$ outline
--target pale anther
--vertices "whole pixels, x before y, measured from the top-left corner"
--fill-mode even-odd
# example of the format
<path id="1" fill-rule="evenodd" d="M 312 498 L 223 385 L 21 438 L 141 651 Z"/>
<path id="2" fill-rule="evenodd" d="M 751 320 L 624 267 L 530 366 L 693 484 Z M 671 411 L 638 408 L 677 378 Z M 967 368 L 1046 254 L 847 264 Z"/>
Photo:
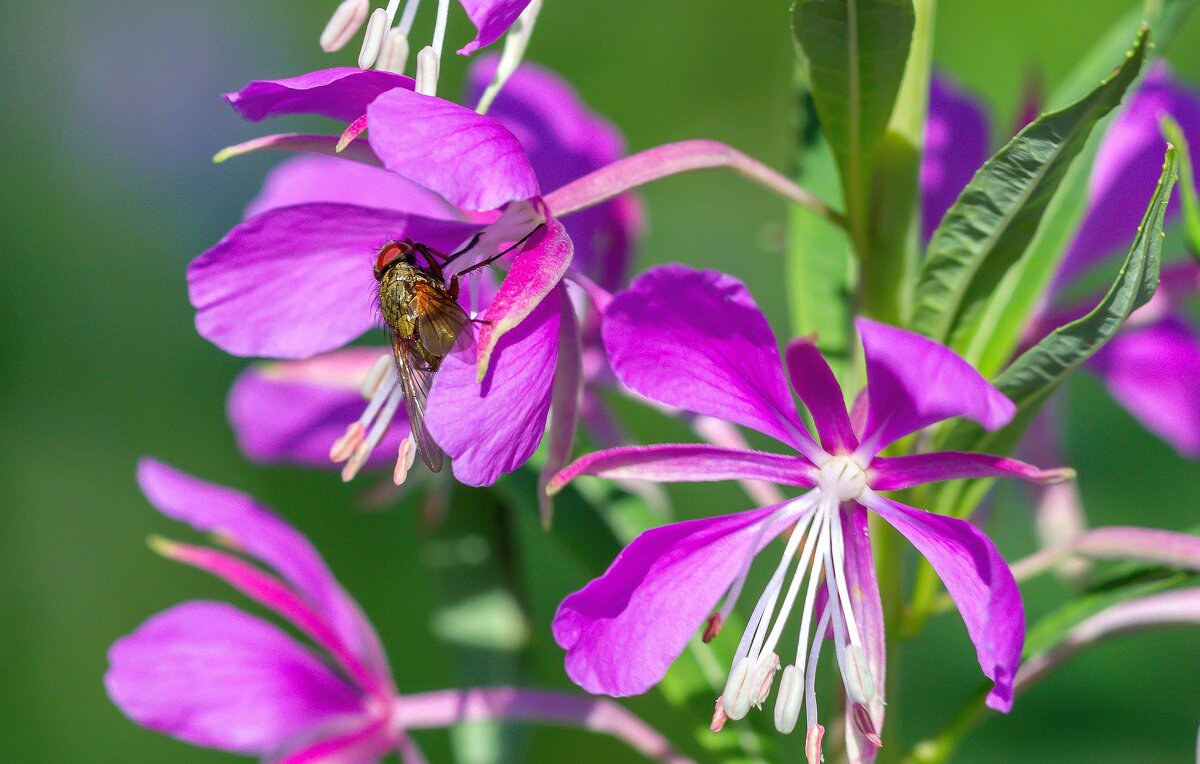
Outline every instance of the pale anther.
<path id="1" fill-rule="evenodd" d="M 873 677 L 864 651 L 860 646 L 852 645 L 847 645 L 845 649 L 846 665 L 843 680 L 846 692 L 854 700 L 862 704 L 868 703 L 874 696 L 875 692 Z"/>
<path id="2" fill-rule="evenodd" d="M 432 96 L 436 94 L 440 63 L 436 54 L 432 47 L 426 46 L 418 53 L 417 58 L 415 85 L 416 92 L 423 95 Z"/>
<path id="3" fill-rule="evenodd" d="M 380 54 L 375 66 L 378 70 L 388 71 L 398 74 L 403 74 L 406 66 L 409 52 L 409 43 L 406 35 L 401 29 L 394 27 L 387 34 Z"/>
<path id="4" fill-rule="evenodd" d="M 803 703 L 803 684 L 804 680 L 802 671 L 794 665 L 788 665 L 783 670 L 775 706 L 774 717 L 776 729 L 783 734 L 790 734 L 796 726 Z"/>
<path id="5" fill-rule="evenodd" d="M 369 401 L 376 394 L 395 363 L 391 354 L 382 354 L 375 362 L 364 379 L 360 389 L 362 396 Z"/>
<path id="6" fill-rule="evenodd" d="M 742 657 L 735 664 L 729 676 L 725 690 L 722 696 L 724 709 L 728 717 L 735 720 L 743 718 L 748 712 L 751 705 L 750 676 L 753 670 L 755 662 L 747 657 Z"/>
<path id="7" fill-rule="evenodd" d="M 358 59 L 359 68 L 368 69 L 374 64 L 378 57 L 390 23 L 386 9 L 378 8 L 371 13 Z"/>
<path id="8" fill-rule="evenodd" d="M 334 52 L 340 50 L 358 31 L 367 17 L 369 9 L 369 0 L 343 0 L 336 9 L 320 36 L 319 43 L 325 52 Z"/>

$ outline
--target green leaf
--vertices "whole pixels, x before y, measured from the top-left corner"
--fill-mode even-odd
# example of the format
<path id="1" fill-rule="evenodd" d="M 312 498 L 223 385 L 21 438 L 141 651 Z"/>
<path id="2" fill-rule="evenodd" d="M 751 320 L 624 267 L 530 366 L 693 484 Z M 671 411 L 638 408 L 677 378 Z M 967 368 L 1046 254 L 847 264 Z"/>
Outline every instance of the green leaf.
<path id="1" fill-rule="evenodd" d="M 1180 156 L 1181 195 L 1182 199 L 1184 231 L 1188 247 L 1194 257 L 1200 260 L 1200 200 L 1197 195 L 1189 146 L 1182 130 L 1177 122 L 1171 116 L 1167 115 L 1162 118 L 1162 131 L 1167 140 L 1178 149 Z"/>
<path id="2" fill-rule="evenodd" d="M 951 425 L 939 439 L 934 450 L 964 450 L 1003 454 L 1012 449 L 1046 398 L 1058 387 L 1068 374 L 1097 352 L 1120 329 L 1131 314 L 1151 298 L 1159 281 L 1164 218 L 1178 169 L 1178 151 L 1172 146 L 1168 146 L 1160 179 L 1131 248 L 1114 283 L 1099 304 L 1085 316 L 1052 332 L 1018 358 L 992 382 L 1017 405 L 1017 415 L 1009 425 L 989 434 L 976 424 L 960 420 Z M 938 506 L 940 512 L 962 516 L 975 505 L 989 481 L 955 481 L 939 493 Z"/>
<path id="3" fill-rule="evenodd" d="M 875 155 L 891 115 L 905 67 L 914 23 L 912 0 L 797 0 L 792 11 L 793 33 L 820 121 L 837 162 L 853 238 L 860 254 L 865 250 L 870 183 Z"/>
<path id="4" fill-rule="evenodd" d="M 983 166 L 947 213 L 932 238 L 918 278 L 912 328 L 945 344 L 957 333 L 969 333 L 980 312 L 1011 265 L 1015 263 L 1034 238 L 1042 217 L 1074 158 L 1081 152 L 1095 124 L 1116 106 L 1141 69 L 1148 43 L 1148 27 L 1142 26 L 1123 64 L 1088 95 L 1062 110 L 1044 115 L 1024 129 Z"/>

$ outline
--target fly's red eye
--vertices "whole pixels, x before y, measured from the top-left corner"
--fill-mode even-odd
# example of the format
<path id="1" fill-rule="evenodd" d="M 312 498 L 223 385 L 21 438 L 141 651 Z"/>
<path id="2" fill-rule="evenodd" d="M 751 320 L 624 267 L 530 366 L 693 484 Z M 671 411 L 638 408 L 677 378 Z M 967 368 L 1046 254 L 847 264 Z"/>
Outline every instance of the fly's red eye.
<path id="1" fill-rule="evenodd" d="M 408 244 L 400 242 L 393 242 L 384 246 L 379 252 L 375 266 L 375 271 L 382 271 L 404 256 L 411 254 L 411 248 Z"/>

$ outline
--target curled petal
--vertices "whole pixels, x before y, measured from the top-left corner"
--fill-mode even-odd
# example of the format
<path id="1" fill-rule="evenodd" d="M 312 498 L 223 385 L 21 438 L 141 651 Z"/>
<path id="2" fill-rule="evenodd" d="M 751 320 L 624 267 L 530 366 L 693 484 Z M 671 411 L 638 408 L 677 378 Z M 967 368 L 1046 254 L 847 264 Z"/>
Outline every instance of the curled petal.
<path id="1" fill-rule="evenodd" d="M 476 38 L 457 52 L 461 55 L 469 55 L 499 39 L 512 25 L 529 4 L 531 0 L 458 0 L 479 32 Z"/>
<path id="2" fill-rule="evenodd" d="M 1190 534 L 1140 527 L 1107 526 L 1081 532 L 1065 542 L 1038 552 L 1014 564 L 1011 570 L 1023 579 L 1036 575 L 1061 562 L 1063 558 L 1073 555 L 1085 558 L 1135 561 L 1185 570 L 1200 572 L 1200 538 Z"/>
<path id="3" fill-rule="evenodd" d="M 754 554 L 796 520 L 777 505 L 726 516 L 700 519 L 651 529 L 638 536 L 624 549 L 604 574 L 562 601 L 552 623 L 556 642 L 567 651 L 566 671 L 574 682 L 590 693 L 622 696 L 641 694 L 658 682 L 737 575 L 747 554 Z"/>
<path id="4" fill-rule="evenodd" d="M 845 580 L 874 686 L 874 692 L 866 710 L 876 734 L 882 733 L 885 713 L 884 701 L 886 696 L 886 640 L 882 607 L 869 533 L 867 512 L 855 504 L 849 504 L 843 513 L 844 533 L 846 545 Z M 867 764 L 874 761 L 878 747 L 861 732 L 853 719 L 855 703 L 847 703 L 847 729 L 852 731 L 847 738 L 847 746 L 851 761 Z M 827 594 L 828 590 L 824 587 L 820 590 Z"/>
<path id="5" fill-rule="evenodd" d="M 338 67 L 311 72 L 291 78 L 252 81 L 238 91 L 224 94 L 224 98 L 246 120 L 256 122 L 268 117 L 284 114 L 318 114 L 349 123 L 366 113 L 368 105 L 382 93 L 395 89 L 413 90 L 414 82 L 411 78 L 382 70 L 366 70 L 355 67 Z"/>
<path id="6" fill-rule="evenodd" d="M 441 99 L 397 88 L 375 99 L 367 109 L 370 145 L 387 168 L 439 194 L 457 207 L 481 211 L 498 209 L 509 202 L 528 200 L 539 195 L 538 181 L 523 148 L 515 136 L 494 119 Z"/>
<path id="7" fill-rule="evenodd" d="M 426 423 L 435 441 L 452 457 L 455 478 L 469 485 L 490 485 L 503 473 L 518 469 L 537 449 L 546 426 L 557 359 L 560 323 L 559 299 L 567 299 L 562 288 L 550 299 L 544 300 L 529 316 L 498 343 L 489 370 L 482 383 L 477 381 L 475 345 L 448 356 L 435 376 L 429 397 Z"/>
<path id="8" fill-rule="evenodd" d="M 610 302 L 603 326 L 603 339 L 615 374 L 625 386 L 656 401 L 750 427 L 793 446 L 812 459 L 819 451 L 800 421 L 783 377 L 775 336 L 744 285 L 733 277 L 714 271 L 697 271 L 682 265 L 666 265 L 649 270 Z"/>
<path id="9" fill-rule="evenodd" d="M 808 339 L 797 339 L 788 344 L 786 350 L 786 362 L 793 388 L 811 414 L 823 447 L 827 452 L 852 451 L 859 445 L 846 408 L 842 390 L 832 370 L 820 353 L 813 341 Z"/>
<path id="10" fill-rule="evenodd" d="M 1008 423 L 1015 413 L 1016 406 L 964 360 L 947 347 L 914 333 L 859 317 L 855 322 L 864 347 L 868 379 L 867 416 L 862 448 L 875 454 L 894 441 L 929 425 L 951 417 L 964 416 L 992 431 Z"/>
<path id="11" fill-rule="evenodd" d="M 258 461 L 295 463 L 332 470 L 335 466 L 329 459 L 330 446 L 344 433 L 346 425 L 359 419 L 365 404 L 359 388 L 374 362 L 390 348 L 352 348 L 305 361 L 259 364 L 250 367 L 238 377 L 230 391 L 226 408 L 241 452 Z M 370 469 L 391 463 L 407 429 L 404 414 L 400 411 L 394 424 L 365 463 Z"/>
<path id="12" fill-rule="evenodd" d="M 981 105 L 940 74 L 932 77 L 920 170 L 923 239 L 927 242 L 946 212 L 989 156 L 988 118 Z"/>
<path id="13" fill-rule="evenodd" d="M 560 222 L 552 217 L 547 217 L 544 227 L 534 232 L 515 259 L 483 317 L 477 349 L 478 378 L 482 379 L 487 371 L 494 348 L 501 337 L 525 320 L 530 314 L 560 282 L 571 262 L 573 249 L 571 240 Z"/>
<path id="14" fill-rule="evenodd" d="M 896 490 L 926 483 L 965 478 L 1000 477 L 1016 478 L 1036 483 L 1047 484 L 1063 482 L 1074 478 L 1074 471 L 1067 468 L 1044 470 L 1012 458 L 984 454 L 960 452 L 938 452 L 894 457 L 877 457 L 869 464 L 873 475 L 868 482 L 875 490 Z"/>
<path id="15" fill-rule="evenodd" d="M 395 210 L 412 215 L 449 220 L 462 219 L 462 213 L 435 194 L 419 185 L 392 172 L 336 157 L 314 155 L 291 158 L 281 163 L 268 174 L 259 195 L 248 206 L 244 216 L 251 217 L 270 209 L 319 202 L 349 204 L 381 210 Z"/>
<path id="16" fill-rule="evenodd" d="M 671 444 L 663 445 L 621 447 L 593 453 L 579 459 L 556 475 L 548 488 L 554 493 L 579 475 L 590 475 L 612 479 L 643 480 L 659 483 L 682 482 L 715 482 L 729 480 L 763 480 L 779 484 L 811 487 L 815 485 L 813 464 L 803 457 L 781 455 L 764 452 L 697 444 Z"/>
<path id="17" fill-rule="evenodd" d="M 1200 336 L 1189 326 L 1177 318 L 1170 316 L 1146 326 L 1126 327 L 1089 361 L 1088 367 L 1101 376 L 1113 396 L 1148 428 L 1185 456 L 1200 457 Z"/>
<path id="18" fill-rule="evenodd" d="M 546 460 L 539 475 L 538 486 L 539 509 L 543 526 L 549 528 L 552 517 L 552 507 L 548 484 L 555 474 L 568 463 L 574 443 L 577 424 L 582 406 L 583 384 L 583 367 L 580 331 L 573 304 L 564 290 L 560 304 L 560 319 L 559 342 L 552 392 L 552 405 L 548 429 L 548 444 Z"/>
<path id="19" fill-rule="evenodd" d="M 348 721 L 363 713 L 361 698 L 319 659 L 276 626 L 225 603 L 197 601 L 180 604 L 149 619 L 133 633 L 117 641 L 109 651 L 109 668 L 104 680 L 109 695 L 119 708 L 137 723 L 193 744 L 246 754 L 268 755 L 276 752 L 292 739 L 339 720 Z"/>
<path id="20" fill-rule="evenodd" d="M 188 265 L 189 296 L 197 311 L 196 326 L 201 335 L 234 355 L 282 358 L 303 358 L 340 347 L 359 336 L 374 324 L 377 307 L 370 301 L 374 288 L 372 253 L 389 240 L 409 237 L 447 252 L 474 232 L 471 225 L 342 204 L 315 203 L 270 210 L 237 225 L 217 244 Z"/>
<path id="21" fill-rule="evenodd" d="M 1019 591 L 1007 565 L 987 536 L 968 522 L 919 510 L 882 497 L 867 489 L 858 501 L 880 515 L 910 541 L 935 569 L 957 607 L 974 644 L 983 673 L 995 684 L 987 699 L 988 707 L 1005 712 L 1011 709 L 1015 675 L 1020 662 L 1025 632 L 1024 613 Z"/>
<path id="22" fill-rule="evenodd" d="M 187 523 L 200 532 L 217 534 L 241 551 L 258 559 L 273 568 L 297 590 L 332 627 L 347 646 L 380 676 L 388 676 L 387 664 L 374 632 L 356 604 L 337 582 L 316 549 L 301 533 L 246 495 L 228 488 L 203 481 L 151 459 L 143 459 L 138 465 L 138 483 L 151 504 L 166 516 Z"/>

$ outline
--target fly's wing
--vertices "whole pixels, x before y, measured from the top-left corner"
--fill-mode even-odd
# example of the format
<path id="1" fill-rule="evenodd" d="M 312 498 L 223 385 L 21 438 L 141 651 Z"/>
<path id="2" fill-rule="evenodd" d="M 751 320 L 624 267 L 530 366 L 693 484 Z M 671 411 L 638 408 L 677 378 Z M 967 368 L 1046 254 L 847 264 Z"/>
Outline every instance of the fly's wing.
<path id="1" fill-rule="evenodd" d="M 393 337 L 393 352 L 402 389 L 413 440 L 423 461 L 432 472 L 439 472 L 443 466 L 444 452 L 434 441 L 426 428 L 425 419 L 426 401 L 434 373 L 420 367 L 421 361 L 403 340 Z"/>
<path id="2" fill-rule="evenodd" d="M 413 303 L 417 317 L 416 324 L 418 336 L 423 347 L 432 355 L 446 356 L 466 333 L 471 319 L 450 294 L 448 290 L 440 289 L 429 284 L 417 282 L 413 288 Z"/>

